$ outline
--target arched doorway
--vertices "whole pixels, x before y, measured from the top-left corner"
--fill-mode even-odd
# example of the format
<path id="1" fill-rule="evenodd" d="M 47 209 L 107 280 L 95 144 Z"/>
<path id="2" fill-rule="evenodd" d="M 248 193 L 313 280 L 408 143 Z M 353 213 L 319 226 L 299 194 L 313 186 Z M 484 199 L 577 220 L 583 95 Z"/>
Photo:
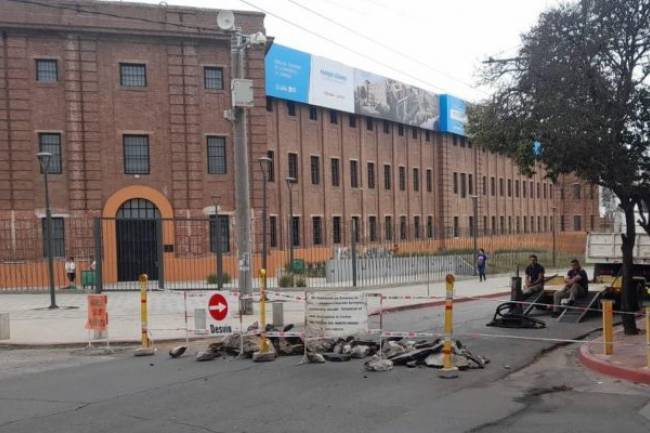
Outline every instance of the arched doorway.
<path id="1" fill-rule="evenodd" d="M 154 203 L 144 198 L 133 198 L 122 203 L 115 216 L 116 220 L 117 262 L 118 281 L 136 281 L 141 273 L 146 273 L 151 281 L 158 279 L 158 264 L 161 246 L 161 213 Z"/>

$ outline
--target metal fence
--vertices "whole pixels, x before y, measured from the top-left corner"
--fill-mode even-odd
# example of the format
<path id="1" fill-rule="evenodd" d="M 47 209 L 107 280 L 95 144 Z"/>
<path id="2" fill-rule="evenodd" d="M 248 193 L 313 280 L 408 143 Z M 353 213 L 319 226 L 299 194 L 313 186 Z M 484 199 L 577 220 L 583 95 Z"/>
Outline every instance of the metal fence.
<path id="1" fill-rule="evenodd" d="M 584 256 L 586 232 L 495 233 L 483 231 L 474 238 L 470 230 L 453 227 L 436 230 L 418 225 L 390 227 L 359 227 L 354 231 L 350 222 L 341 226 L 339 234 L 320 229 L 318 239 L 304 228 L 299 239 L 280 237 L 271 240 L 267 256 L 268 284 L 269 288 L 292 287 L 338 288 L 415 284 L 440 280 L 448 273 L 470 276 L 475 270 L 475 247 L 484 249 L 488 256 L 487 273 L 511 272 L 526 265 L 530 254 L 535 253 L 546 266 L 565 265 L 570 258 Z M 76 264 L 76 287 L 92 290 L 138 290 L 138 274 L 147 273 L 151 282 L 149 286 L 164 289 L 197 290 L 238 287 L 239 269 L 233 223 L 227 216 L 218 220 L 205 218 L 189 219 L 83 219 L 63 218 L 54 232 L 55 249 L 55 286 L 60 289 L 70 286 L 64 268 L 65 258 L 72 258 Z M 41 220 L 14 222 L 0 221 L 0 291 L 46 291 L 48 286 L 47 261 L 44 253 Z M 261 242 L 256 242 L 250 262 L 253 289 L 259 287 L 258 275 L 262 262 Z M 315 241 L 329 242 L 331 246 L 314 245 Z M 299 241 L 292 247 L 289 240 Z"/>

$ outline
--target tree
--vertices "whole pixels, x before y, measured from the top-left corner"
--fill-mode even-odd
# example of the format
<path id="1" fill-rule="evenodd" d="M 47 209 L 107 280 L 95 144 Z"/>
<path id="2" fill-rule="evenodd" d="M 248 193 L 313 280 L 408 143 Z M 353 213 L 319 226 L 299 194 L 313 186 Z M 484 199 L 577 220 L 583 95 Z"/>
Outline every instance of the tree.
<path id="1" fill-rule="evenodd" d="M 638 302 L 632 278 L 635 231 L 635 209 L 650 190 L 650 162 L 648 151 L 650 130 L 648 78 L 650 74 L 650 0 L 583 0 L 577 3 L 562 5 L 542 13 L 536 25 L 522 36 L 522 46 L 515 58 L 500 60 L 490 59 L 482 72 L 484 80 L 495 89 L 491 99 L 470 108 L 468 130 L 473 139 L 492 150 L 514 157 L 524 173 L 531 174 L 538 164 L 545 168 L 549 177 L 555 180 L 560 174 L 573 173 L 590 183 L 608 188 L 615 194 L 626 221 L 626 229 L 622 236 L 623 310 L 630 311 L 638 310 Z M 633 315 L 625 314 L 623 320 L 626 334 L 638 333 Z"/>

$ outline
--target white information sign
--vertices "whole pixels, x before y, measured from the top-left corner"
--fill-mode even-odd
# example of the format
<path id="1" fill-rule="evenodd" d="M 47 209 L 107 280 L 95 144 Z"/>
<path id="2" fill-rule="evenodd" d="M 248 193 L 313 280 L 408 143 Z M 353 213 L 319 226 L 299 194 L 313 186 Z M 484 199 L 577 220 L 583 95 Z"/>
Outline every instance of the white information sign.
<path id="1" fill-rule="evenodd" d="M 354 114 L 354 69 L 342 64 L 322 57 L 312 56 L 311 65 L 311 74 L 309 96 L 309 104 L 329 107 Z"/>
<path id="2" fill-rule="evenodd" d="M 343 337 L 368 331 L 368 324 L 367 303 L 365 295 L 361 292 L 319 292 L 315 293 L 307 293 L 306 300 L 306 333 L 310 336 L 335 337 Z"/>

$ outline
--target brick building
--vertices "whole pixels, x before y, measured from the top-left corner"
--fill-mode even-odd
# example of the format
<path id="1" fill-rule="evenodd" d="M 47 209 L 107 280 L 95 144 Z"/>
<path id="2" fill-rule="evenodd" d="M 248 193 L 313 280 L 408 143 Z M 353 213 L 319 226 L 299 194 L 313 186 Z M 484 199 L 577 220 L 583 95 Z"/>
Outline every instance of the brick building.
<path id="1" fill-rule="evenodd" d="M 233 245 L 235 199 L 232 124 L 223 114 L 230 106 L 230 36 L 216 28 L 216 10 L 115 2 L 53 0 L 40 4 L 0 0 L 0 203 L 0 261 L 20 261 L 42 257 L 43 184 L 36 153 L 49 150 L 54 156 L 49 175 L 57 255 L 91 256 L 93 218 L 115 219 L 145 217 L 204 219 L 218 195 L 221 217 L 219 223 L 228 244 Z M 543 169 L 531 178 L 520 175 L 512 160 L 486 152 L 460 135 L 440 133 L 385 120 L 267 97 L 264 92 L 264 47 L 250 47 L 246 57 L 246 76 L 254 82 L 255 106 L 248 113 L 249 164 L 251 168 L 251 200 L 253 211 L 253 236 L 260 241 L 262 175 L 257 159 L 268 154 L 274 161 L 269 186 L 270 239 L 272 248 L 326 246 L 350 242 L 350 221 L 357 219 L 363 242 L 410 240 L 462 235 L 475 223 L 483 233 L 550 232 L 554 208 L 562 230 L 591 230 L 598 221 L 598 200 L 592 189 L 567 176 L 554 185 L 543 176 Z M 206 224 L 188 225 L 161 232 L 166 255 L 205 254 L 210 249 Z M 236 12 L 236 21 L 245 33 L 264 31 L 262 13 Z M 103 228 L 104 248 L 118 249 L 130 236 L 118 235 L 116 224 Z M 298 179 L 292 186 L 294 206 L 291 221 L 288 208 L 288 176 Z M 478 195 L 478 221 L 473 222 L 472 195 Z"/>

